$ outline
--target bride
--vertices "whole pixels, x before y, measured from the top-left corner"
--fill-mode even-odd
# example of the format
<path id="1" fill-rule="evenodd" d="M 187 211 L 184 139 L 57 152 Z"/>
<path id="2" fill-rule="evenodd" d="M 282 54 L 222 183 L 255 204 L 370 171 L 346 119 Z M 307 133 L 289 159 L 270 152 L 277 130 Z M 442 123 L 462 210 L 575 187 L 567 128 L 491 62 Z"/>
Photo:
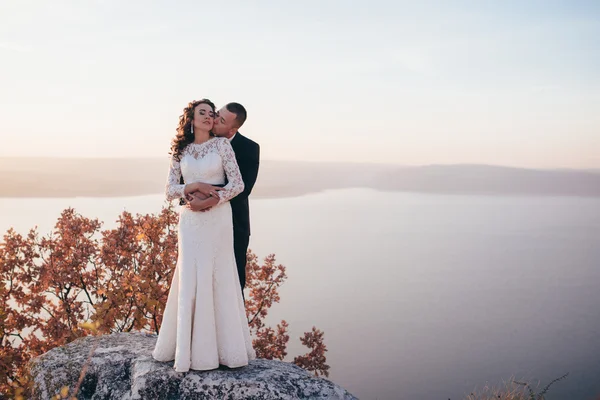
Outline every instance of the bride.
<path id="1" fill-rule="evenodd" d="M 159 361 L 174 361 L 174 369 L 179 372 L 217 369 L 220 364 L 232 368 L 244 366 L 256 357 L 252 344 L 234 257 L 232 215 L 229 200 L 243 191 L 244 185 L 232 147 L 227 139 L 211 136 L 210 132 L 214 124 L 215 106 L 211 101 L 205 99 L 189 103 L 179 118 L 179 125 L 171 149 L 172 158 L 167 181 L 166 196 L 169 201 L 184 197 L 191 198 L 202 184 L 223 185 L 227 179 L 227 185 L 212 192 L 203 202 L 207 211 L 196 212 L 187 207 L 181 207 L 178 229 L 178 257 L 159 334 L 152 356 Z M 181 175 L 187 184 L 179 184 Z"/>

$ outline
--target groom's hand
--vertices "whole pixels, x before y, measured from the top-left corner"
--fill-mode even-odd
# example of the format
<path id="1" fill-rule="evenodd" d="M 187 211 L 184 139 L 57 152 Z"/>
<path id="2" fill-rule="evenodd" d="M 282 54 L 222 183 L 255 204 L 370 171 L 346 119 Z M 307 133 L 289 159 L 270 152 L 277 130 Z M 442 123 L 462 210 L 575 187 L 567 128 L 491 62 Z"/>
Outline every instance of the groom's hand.
<path id="1" fill-rule="evenodd" d="M 204 212 L 210 210 L 211 208 L 219 203 L 219 199 L 218 195 L 216 196 L 212 196 L 206 200 L 205 201 L 206 208 L 205 208 L 199 211 Z"/>
<path id="2" fill-rule="evenodd" d="M 219 191 L 223 190 L 223 188 L 205 183 L 200 182 L 196 182 L 187 185 L 185 189 L 186 190 L 186 194 L 195 192 L 199 192 L 207 197 L 212 196 L 218 196 Z"/>
<path id="3" fill-rule="evenodd" d="M 219 199 L 218 195 L 215 196 L 211 196 L 205 199 L 202 199 L 198 197 L 194 197 L 186 206 L 193 211 L 205 211 L 219 203 Z"/>
<path id="4" fill-rule="evenodd" d="M 200 197 L 191 196 L 191 199 L 188 199 L 188 201 L 186 205 L 186 207 L 193 211 L 200 211 L 204 208 L 204 204 L 206 200 L 204 199 L 198 198 Z"/>
<path id="5" fill-rule="evenodd" d="M 205 200 L 204 202 L 205 208 L 201 210 L 200 211 L 200 212 L 204 212 L 209 210 L 218 204 L 219 204 L 219 197 L 218 195 L 216 196 L 212 196 Z"/>

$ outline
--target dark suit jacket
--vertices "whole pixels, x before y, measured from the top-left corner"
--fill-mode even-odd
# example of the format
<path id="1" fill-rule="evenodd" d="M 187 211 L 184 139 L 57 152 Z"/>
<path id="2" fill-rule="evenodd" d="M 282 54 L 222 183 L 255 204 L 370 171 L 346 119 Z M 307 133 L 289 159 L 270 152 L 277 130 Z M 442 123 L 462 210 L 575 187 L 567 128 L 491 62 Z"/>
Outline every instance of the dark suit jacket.
<path id="1" fill-rule="evenodd" d="M 250 235 L 250 222 L 248 198 L 253 188 L 257 178 L 259 168 L 260 146 L 255 142 L 237 132 L 231 142 L 242 177 L 245 187 L 243 192 L 230 200 L 232 210 L 234 234 L 239 235 Z M 184 184 L 183 176 L 179 183 Z M 182 199 L 179 203 L 184 203 Z"/>

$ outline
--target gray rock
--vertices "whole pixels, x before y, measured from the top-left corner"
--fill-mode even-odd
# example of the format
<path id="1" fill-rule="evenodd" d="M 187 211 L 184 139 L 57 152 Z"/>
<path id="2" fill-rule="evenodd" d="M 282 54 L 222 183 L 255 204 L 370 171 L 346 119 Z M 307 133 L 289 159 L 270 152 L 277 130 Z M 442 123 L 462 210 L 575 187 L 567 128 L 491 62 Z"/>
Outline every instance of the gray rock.
<path id="1" fill-rule="evenodd" d="M 210 371 L 190 371 L 186 373 L 178 373 L 173 368 L 173 362 L 156 362 L 151 355 L 157 336 L 143 333 L 117 333 L 109 335 L 80 338 L 62 347 L 55 348 L 32 360 L 30 364 L 34 385 L 34 399 L 49 399 L 65 385 L 73 388 L 96 340 L 97 345 L 78 394 L 78 399 L 258 399 L 357 399 L 344 389 L 328 380 L 315 377 L 303 369 L 287 362 L 261 359 L 254 360 L 246 367 L 231 369 L 226 368 Z"/>

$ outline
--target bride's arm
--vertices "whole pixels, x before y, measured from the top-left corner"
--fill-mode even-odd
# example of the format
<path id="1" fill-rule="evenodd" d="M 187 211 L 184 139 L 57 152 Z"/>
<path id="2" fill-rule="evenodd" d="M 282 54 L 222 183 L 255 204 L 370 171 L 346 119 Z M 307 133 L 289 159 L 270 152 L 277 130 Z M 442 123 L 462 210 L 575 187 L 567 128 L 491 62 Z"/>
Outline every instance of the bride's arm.
<path id="1" fill-rule="evenodd" d="M 188 194 L 193 192 L 197 190 L 196 184 L 180 184 L 181 173 L 180 162 L 173 156 L 172 156 L 168 175 L 167 179 L 166 190 L 166 197 L 168 201 L 187 197 Z"/>
<path id="2" fill-rule="evenodd" d="M 170 201 L 184 197 L 185 197 L 184 189 L 186 184 L 180 184 L 181 172 L 180 163 L 173 154 L 171 159 L 169 171 L 167 180 L 166 189 L 166 197 L 168 201 Z"/>
<path id="3" fill-rule="evenodd" d="M 227 139 L 220 139 L 220 143 L 217 143 L 219 153 L 223 163 L 223 167 L 226 174 L 228 183 L 219 194 L 219 204 L 230 200 L 239 194 L 244 190 L 244 184 L 235 155 L 230 143 Z"/>

